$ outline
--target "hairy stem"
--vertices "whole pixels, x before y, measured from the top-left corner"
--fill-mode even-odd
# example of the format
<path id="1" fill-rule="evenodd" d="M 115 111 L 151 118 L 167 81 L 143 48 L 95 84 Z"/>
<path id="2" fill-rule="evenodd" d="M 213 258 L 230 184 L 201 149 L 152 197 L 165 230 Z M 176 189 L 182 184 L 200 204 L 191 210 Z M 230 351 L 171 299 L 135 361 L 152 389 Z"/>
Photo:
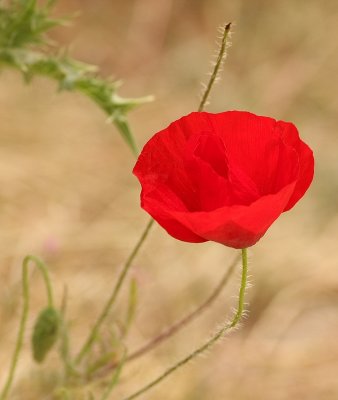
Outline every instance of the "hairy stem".
<path id="1" fill-rule="evenodd" d="M 198 110 L 199 112 L 203 111 L 204 108 L 206 104 L 212 88 L 214 84 L 215 83 L 219 72 L 223 62 L 226 55 L 227 39 L 230 31 L 231 25 L 231 23 L 227 23 L 224 28 L 222 37 L 219 51 L 216 62 L 209 81 L 203 94 Z"/>
<path id="2" fill-rule="evenodd" d="M 151 228 L 154 222 L 151 218 L 146 227 L 131 253 L 123 266 L 122 270 L 115 285 L 114 289 L 105 306 L 97 320 L 88 337 L 85 343 L 81 349 L 75 360 L 76 364 L 80 363 L 85 355 L 89 352 L 96 338 L 100 328 L 103 323 L 107 317 L 111 308 L 115 302 L 127 274 L 131 266 L 133 261 L 138 253 L 142 245 L 146 239 Z"/>
<path id="3" fill-rule="evenodd" d="M 120 275 L 114 288 L 113 292 L 108 300 L 105 307 L 97 320 L 86 341 L 75 360 L 76 364 L 80 363 L 85 355 L 89 352 L 94 342 L 98 332 L 102 324 L 108 315 L 111 308 L 115 302 L 117 296 L 121 288 L 132 262 L 137 255 L 151 228 L 155 220 L 151 219 L 148 223 L 140 238 L 123 267 Z M 202 111 L 209 96 L 211 89 L 214 84 L 225 53 L 226 45 L 226 40 L 231 24 L 227 24 L 224 29 L 224 35 L 223 33 L 222 43 L 215 68 L 205 91 L 197 111 Z M 134 154 L 137 154 L 137 149 L 133 144 Z"/>
<path id="4" fill-rule="evenodd" d="M 241 284 L 239 292 L 238 304 L 236 312 L 231 322 L 226 322 L 222 328 L 218 330 L 218 332 L 205 343 L 190 354 L 176 363 L 172 367 L 168 368 L 165 372 L 145 386 L 133 394 L 125 398 L 124 400 L 132 400 L 138 397 L 154 387 L 180 368 L 196 357 L 212 347 L 212 346 L 222 338 L 227 331 L 236 326 L 243 316 L 245 292 L 247 283 L 248 262 L 247 257 L 247 249 L 242 249 L 242 271 Z"/>
<path id="5" fill-rule="evenodd" d="M 170 326 L 157 336 L 153 338 L 147 343 L 131 353 L 125 360 L 126 363 L 134 360 L 146 354 L 171 337 L 192 322 L 211 306 L 213 304 L 227 284 L 241 256 L 236 256 L 228 269 L 206 300 L 196 308 Z M 105 367 L 104 370 L 99 373 L 99 376 L 103 376 L 110 371 L 116 368 L 119 364 L 119 362 L 114 362 L 114 363 Z"/>
<path id="6" fill-rule="evenodd" d="M 78 364 L 83 360 L 83 358 L 91 349 L 99 330 L 109 313 L 111 308 L 115 302 L 118 294 L 122 286 L 131 264 L 137 255 L 142 245 L 147 237 L 150 230 L 153 225 L 154 221 L 152 218 L 148 223 L 140 238 L 123 267 L 115 287 L 103 310 L 80 351 L 75 359 L 75 363 Z M 216 64 L 198 108 L 198 112 L 203 110 L 215 81 L 224 58 L 226 47 L 226 39 L 230 29 L 231 25 L 230 23 L 225 26 L 220 50 Z M 134 154 L 137 155 L 138 151 L 133 143 Z"/>
<path id="7" fill-rule="evenodd" d="M 29 309 L 29 297 L 30 293 L 29 288 L 29 284 L 28 267 L 30 262 L 34 262 L 42 274 L 45 284 L 47 292 L 48 302 L 48 307 L 53 307 L 53 295 L 51 282 L 49 276 L 48 269 L 42 261 L 36 257 L 31 255 L 29 255 L 24 258 L 22 267 L 22 271 L 23 305 L 22 312 L 16 344 L 12 358 L 7 380 L 0 395 L 0 400 L 6 400 L 8 396 L 14 377 L 19 357 L 22 347 L 25 330 Z"/>

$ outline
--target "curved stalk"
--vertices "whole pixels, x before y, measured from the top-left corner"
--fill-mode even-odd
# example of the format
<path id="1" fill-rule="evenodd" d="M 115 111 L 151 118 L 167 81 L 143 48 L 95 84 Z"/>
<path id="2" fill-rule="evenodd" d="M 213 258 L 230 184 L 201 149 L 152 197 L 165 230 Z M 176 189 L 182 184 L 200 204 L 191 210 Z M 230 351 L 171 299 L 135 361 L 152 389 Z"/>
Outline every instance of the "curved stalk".
<path id="1" fill-rule="evenodd" d="M 235 257 L 230 266 L 209 296 L 198 306 L 192 311 L 177 321 L 167 328 L 161 333 L 139 348 L 134 351 L 126 358 L 125 363 L 132 361 L 146 354 L 171 337 L 196 319 L 213 304 L 227 284 L 236 266 L 240 259 L 240 255 Z M 99 372 L 98 376 L 102 377 L 119 366 L 119 361 L 105 367 L 104 370 Z"/>
<path id="2" fill-rule="evenodd" d="M 0 400 L 6 400 L 8 396 L 14 377 L 20 353 L 22 348 L 24 336 L 29 309 L 29 297 L 30 293 L 29 286 L 28 267 L 30 262 L 34 262 L 42 274 L 45 284 L 47 292 L 48 302 L 48 307 L 53 307 L 53 295 L 51 282 L 49 276 L 48 270 L 44 263 L 38 258 L 31 255 L 29 255 L 24 258 L 22 267 L 22 271 L 23 299 L 24 301 L 20 323 L 17 339 L 7 379 L 2 391 L 0 395 Z"/>
<path id="3" fill-rule="evenodd" d="M 133 394 L 123 399 L 124 400 L 132 400 L 140 396 L 148 391 L 160 383 L 166 378 L 193 359 L 203 353 L 209 349 L 225 335 L 228 331 L 236 326 L 242 318 L 244 310 L 244 305 L 245 293 L 247 282 L 248 265 L 247 254 L 247 249 L 242 249 L 242 271 L 241 284 L 239 292 L 238 304 L 236 312 L 233 318 L 230 322 L 226 322 L 222 328 L 218 330 L 218 332 L 205 343 L 190 354 L 169 368 L 157 378 L 152 381 L 148 384 Z"/>
<path id="4" fill-rule="evenodd" d="M 91 331 L 85 343 L 78 354 L 75 359 L 75 364 L 79 364 L 83 359 L 86 354 L 90 351 L 99 330 L 109 313 L 111 308 L 115 302 L 131 264 L 137 255 L 142 245 L 147 237 L 150 230 L 153 225 L 154 221 L 152 218 L 148 223 L 139 240 L 132 251 L 122 269 L 112 293 L 99 317 Z M 231 23 L 228 23 L 224 28 L 221 44 L 216 64 L 198 108 L 198 111 L 203 111 L 204 108 L 210 95 L 211 90 L 216 80 L 226 53 L 227 38 L 231 27 Z M 135 147 L 135 155 L 137 155 L 137 151 Z"/>

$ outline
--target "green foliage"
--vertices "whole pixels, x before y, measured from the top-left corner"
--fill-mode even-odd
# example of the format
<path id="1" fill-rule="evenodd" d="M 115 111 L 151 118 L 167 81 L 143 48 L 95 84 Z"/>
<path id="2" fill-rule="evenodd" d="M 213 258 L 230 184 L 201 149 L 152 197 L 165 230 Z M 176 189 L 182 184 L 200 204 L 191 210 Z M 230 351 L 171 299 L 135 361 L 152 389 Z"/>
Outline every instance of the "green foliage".
<path id="1" fill-rule="evenodd" d="M 59 335 L 60 319 L 59 313 L 55 309 L 51 307 L 46 307 L 39 315 L 34 327 L 32 339 L 32 343 L 33 355 L 34 360 L 39 363 L 43 362 L 46 356 L 51 349 L 57 341 Z"/>
<path id="2" fill-rule="evenodd" d="M 30 82 L 34 76 L 45 76 L 57 82 L 60 90 L 78 91 L 94 101 L 105 113 L 110 121 L 113 122 L 132 151 L 137 155 L 137 148 L 125 115 L 136 106 L 152 100 L 150 96 L 137 99 L 129 99 L 120 97 L 117 92 L 120 83 L 109 79 L 99 78 L 97 67 L 77 61 L 66 55 L 55 54 L 50 45 L 46 34 L 50 28 L 64 23 L 65 19 L 53 19 L 49 17 L 51 7 L 55 1 L 47 1 L 44 6 L 39 7 L 36 0 L 11 0 L 6 7 L 0 7 L 0 67 L 11 67 L 21 72 L 26 82 Z"/>
<path id="3" fill-rule="evenodd" d="M 23 47 L 26 45 L 46 43 L 45 33 L 51 28 L 64 22 L 64 20 L 58 19 L 53 19 L 49 17 L 49 13 L 54 1 L 47 1 L 43 7 L 38 7 L 36 0 L 13 0 L 8 2 L 7 7 L 1 6 L 0 9 L 0 47 Z"/>

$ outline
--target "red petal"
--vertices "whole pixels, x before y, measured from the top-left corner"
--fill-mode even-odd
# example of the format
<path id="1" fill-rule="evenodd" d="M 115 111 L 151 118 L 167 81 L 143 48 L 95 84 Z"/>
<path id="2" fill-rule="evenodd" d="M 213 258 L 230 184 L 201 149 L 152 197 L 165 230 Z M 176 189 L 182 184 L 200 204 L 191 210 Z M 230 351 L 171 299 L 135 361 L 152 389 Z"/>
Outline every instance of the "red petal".
<path id="1" fill-rule="evenodd" d="M 173 212 L 172 215 L 183 225 L 200 236 L 208 240 L 219 242 L 227 246 L 237 248 L 245 248 L 254 245 L 265 233 L 270 226 L 280 215 L 283 211 L 294 189 L 296 182 L 293 182 L 285 187 L 275 194 L 262 197 L 255 202 L 248 206 L 239 206 L 225 207 L 209 212 L 197 212 L 193 213 Z"/>
<path id="2" fill-rule="evenodd" d="M 285 144 L 291 146 L 297 152 L 299 160 L 299 175 L 297 183 L 294 192 L 284 210 L 287 211 L 291 209 L 299 200 L 305 193 L 309 187 L 313 179 L 314 173 L 314 160 L 313 153 L 309 146 L 300 139 L 298 131 L 296 127 L 291 123 L 285 123 L 279 120 L 279 125 L 281 132 L 281 136 Z"/>
<path id="3" fill-rule="evenodd" d="M 162 184 L 168 187 L 182 199 L 181 203 L 187 208 L 192 209 L 196 208 L 195 202 L 195 198 L 191 196 L 192 190 L 192 184 L 185 167 L 186 134 L 177 123 L 173 123 L 166 129 L 155 134 L 144 147 L 132 172 L 137 176 L 141 183 L 143 188 L 149 185 L 155 188 Z"/>
<path id="4" fill-rule="evenodd" d="M 219 114 L 193 113 L 174 122 L 166 129 L 156 134 L 145 146 L 136 164 L 133 172 L 139 179 L 142 185 L 142 207 L 147 211 L 175 238 L 190 242 L 216 241 L 231 247 L 242 248 L 251 246 L 257 242 L 282 212 L 291 208 L 303 195 L 310 184 L 313 176 L 313 156 L 311 151 L 299 138 L 297 130 L 292 124 L 265 117 L 261 117 L 245 112 L 232 111 Z"/>
<path id="5" fill-rule="evenodd" d="M 292 148 L 284 145 L 278 129 L 278 124 L 276 120 L 268 117 L 257 116 L 248 112 L 232 111 L 222 113 L 208 116 L 216 131 L 223 139 L 229 160 L 229 165 L 235 165 L 239 167 L 243 174 L 249 176 L 256 185 L 261 195 L 265 195 L 275 193 L 295 179 L 298 173 L 298 157 Z"/>
<path id="6" fill-rule="evenodd" d="M 171 235 L 177 239 L 184 241 L 196 243 L 207 241 L 192 231 L 186 226 L 181 224 L 172 214 L 173 210 L 177 210 L 186 209 L 185 205 L 182 202 L 176 195 L 165 186 L 157 183 L 156 187 L 149 185 L 143 185 L 141 196 L 141 206 Z M 186 210 L 187 213 L 190 212 Z"/>

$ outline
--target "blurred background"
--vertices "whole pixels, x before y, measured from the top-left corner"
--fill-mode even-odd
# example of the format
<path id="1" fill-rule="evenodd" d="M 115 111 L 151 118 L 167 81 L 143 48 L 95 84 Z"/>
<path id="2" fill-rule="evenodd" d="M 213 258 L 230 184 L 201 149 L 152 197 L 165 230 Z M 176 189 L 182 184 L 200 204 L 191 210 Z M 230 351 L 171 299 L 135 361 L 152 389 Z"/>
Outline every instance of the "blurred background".
<path id="1" fill-rule="evenodd" d="M 304 140 L 314 149 L 316 161 L 315 181 L 304 199 L 275 223 L 265 236 L 250 252 L 251 288 L 248 293 L 248 316 L 241 330 L 235 332 L 205 356 L 186 367 L 146 395 L 144 399 L 188 400 L 338 399 L 338 263 L 336 253 L 338 241 L 337 195 L 338 191 L 337 139 L 338 113 L 338 4 L 336 0 L 232 1 L 212 0 L 59 0 L 55 10 L 56 16 L 78 14 L 70 27 L 54 29 L 52 36 L 76 58 L 100 66 L 103 76 L 113 76 L 124 81 L 120 94 L 132 97 L 154 94 L 157 100 L 130 113 L 131 126 L 140 146 L 171 121 L 198 108 L 202 82 L 206 82 L 216 47 L 217 28 L 230 20 L 235 24 L 221 82 L 214 88 L 208 110 L 215 112 L 239 108 L 295 122 Z M 139 206 L 139 185 L 131 173 L 135 159 L 114 128 L 96 106 L 79 94 L 57 93 L 54 83 L 40 78 L 27 87 L 16 72 L 3 71 L 0 77 L 0 205 L 0 383 L 4 379 L 17 332 L 21 302 L 21 261 L 28 252 L 42 257 L 50 266 L 59 303 L 66 284 L 69 294 L 67 314 L 71 323 L 73 348 L 77 349 L 111 291 L 120 268 L 149 219 Z M 137 279 L 139 295 L 137 316 L 126 343 L 133 349 L 158 333 L 202 301 L 210 292 L 232 260 L 235 251 L 213 243 L 195 245 L 176 241 L 156 225 L 136 261 L 131 275 Z M 239 270 L 215 305 L 186 329 L 137 362 L 128 365 L 112 398 L 120 399 L 146 383 L 202 342 L 230 315 L 239 283 Z M 32 365 L 27 334 L 27 346 L 19 366 L 13 399 L 47 399 L 57 368 L 56 356 L 51 355 L 43 367 Z M 33 273 L 30 327 L 36 314 L 45 304 L 45 292 L 38 274 Z M 116 312 L 123 312 L 125 304 L 123 295 Z"/>

